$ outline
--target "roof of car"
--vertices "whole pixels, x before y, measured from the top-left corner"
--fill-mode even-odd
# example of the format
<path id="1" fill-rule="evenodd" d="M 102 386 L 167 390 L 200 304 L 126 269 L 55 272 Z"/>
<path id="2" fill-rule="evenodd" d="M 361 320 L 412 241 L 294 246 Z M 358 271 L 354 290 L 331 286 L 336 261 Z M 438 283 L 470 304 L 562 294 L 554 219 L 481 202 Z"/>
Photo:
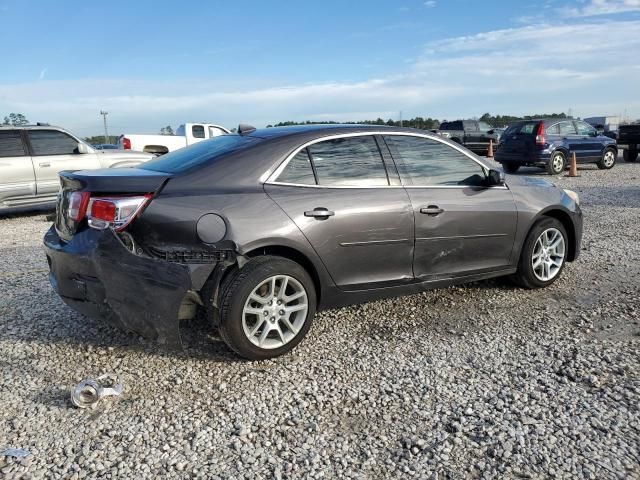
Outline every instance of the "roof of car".
<path id="1" fill-rule="evenodd" d="M 63 130 L 63 128 L 58 126 L 44 123 L 37 124 L 14 125 L 0 124 L 0 129 L 33 129 L 50 128 L 59 129 Z"/>
<path id="2" fill-rule="evenodd" d="M 299 125 L 279 127 L 273 127 L 258 129 L 245 136 L 267 139 L 290 136 L 303 136 L 307 135 L 316 136 L 322 136 L 328 134 L 369 132 L 382 131 L 399 132 L 405 131 L 407 132 L 430 133 L 430 131 L 384 125 L 343 124 L 312 124 L 310 125 Z"/>

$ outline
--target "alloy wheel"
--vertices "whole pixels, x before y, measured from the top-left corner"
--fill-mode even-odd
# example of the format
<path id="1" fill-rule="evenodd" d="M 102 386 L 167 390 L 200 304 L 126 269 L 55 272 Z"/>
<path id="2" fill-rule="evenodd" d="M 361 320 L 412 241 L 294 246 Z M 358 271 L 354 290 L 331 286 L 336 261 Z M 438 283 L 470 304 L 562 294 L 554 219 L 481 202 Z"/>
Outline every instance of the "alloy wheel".
<path id="1" fill-rule="evenodd" d="M 309 306 L 307 293 L 303 285 L 296 279 L 288 275 L 276 275 L 266 279 L 256 286 L 246 300 L 242 315 L 242 324 L 245 335 L 253 344 L 263 349 L 273 349 L 281 347 L 294 339 L 303 326 L 306 320 Z"/>
<path id="2" fill-rule="evenodd" d="M 552 280 L 560 271 L 564 262 L 565 256 L 565 240 L 561 232 L 555 228 L 549 228 L 542 232 L 535 243 L 531 260 L 534 274 L 538 280 L 545 282 Z"/>
<path id="3" fill-rule="evenodd" d="M 609 168 L 614 164 L 615 160 L 615 155 L 613 151 L 609 150 L 607 150 L 604 155 L 603 160 L 603 165 L 607 168 Z"/>
<path id="4" fill-rule="evenodd" d="M 557 173 L 561 173 L 563 171 L 564 167 L 564 156 L 559 153 L 554 155 L 552 161 L 552 165 L 553 171 Z"/>

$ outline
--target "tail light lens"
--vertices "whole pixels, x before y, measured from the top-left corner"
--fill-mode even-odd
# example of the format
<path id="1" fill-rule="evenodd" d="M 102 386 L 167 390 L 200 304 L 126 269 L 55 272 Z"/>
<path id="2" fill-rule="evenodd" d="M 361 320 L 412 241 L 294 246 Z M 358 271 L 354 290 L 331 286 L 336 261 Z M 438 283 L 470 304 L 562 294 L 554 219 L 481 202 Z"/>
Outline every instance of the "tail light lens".
<path id="1" fill-rule="evenodd" d="M 546 141 L 545 138 L 545 132 L 544 123 L 540 122 L 537 127 L 536 138 L 536 144 L 539 145 L 544 145 Z"/>
<path id="2" fill-rule="evenodd" d="M 125 137 L 121 139 L 123 140 L 122 141 L 123 149 L 127 149 L 130 150 L 131 148 L 131 140 Z"/>
<path id="3" fill-rule="evenodd" d="M 93 197 L 89 204 L 88 223 L 91 228 L 102 230 L 108 228 L 113 228 L 117 231 L 121 231 L 132 222 L 149 201 L 151 198 L 151 194 L 141 196 L 119 197 Z"/>
<path id="4" fill-rule="evenodd" d="M 83 219 L 86 213 L 90 198 L 90 192 L 82 192 L 76 191 L 69 194 L 68 205 L 67 218 L 77 222 Z"/>

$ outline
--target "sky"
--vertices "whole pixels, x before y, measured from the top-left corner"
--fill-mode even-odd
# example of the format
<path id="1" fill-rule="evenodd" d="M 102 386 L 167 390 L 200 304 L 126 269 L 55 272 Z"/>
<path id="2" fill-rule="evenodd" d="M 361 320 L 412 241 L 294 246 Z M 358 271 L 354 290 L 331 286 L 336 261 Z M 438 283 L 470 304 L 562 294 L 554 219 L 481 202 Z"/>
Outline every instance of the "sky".
<path id="1" fill-rule="evenodd" d="M 175 127 L 184 122 L 208 122 L 233 127 L 242 121 L 259 127 L 280 121 L 328 120 L 345 121 L 419 116 L 446 119 L 480 116 L 484 113 L 520 115 L 569 111 L 579 117 L 626 114 L 633 119 L 640 118 L 640 0 L 420 0 L 224 1 L 178 2 L 109 0 L 101 2 L 74 1 L 0 0 L 0 25 L 3 65 L 0 71 L 0 118 L 11 112 L 24 113 L 30 121 L 50 122 L 85 136 L 103 133 L 101 110 L 108 111 L 109 133 L 157 133 L 165 124 Z"/>

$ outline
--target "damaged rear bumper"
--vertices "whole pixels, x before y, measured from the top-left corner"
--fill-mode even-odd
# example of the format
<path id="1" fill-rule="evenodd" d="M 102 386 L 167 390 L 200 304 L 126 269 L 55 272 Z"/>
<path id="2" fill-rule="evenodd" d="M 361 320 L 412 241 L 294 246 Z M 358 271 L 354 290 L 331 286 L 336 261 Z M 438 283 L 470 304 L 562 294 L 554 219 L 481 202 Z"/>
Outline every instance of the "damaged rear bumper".
<path id="1" fill-rule="evenodd" d="M 50 271 L 49 278 L 54 289 L 67 304 L 84 315 L 105 320 L 123 329 L 172 347 L 180 346 L 179 313 L 181 304 L 192 288 L 192 270 L 186 265 L 134 254 L 127 249 L 113 231 L 88 229 L 76 235 L 67 243 L 61 240 L 53 226 L 43 238 Z"/>

